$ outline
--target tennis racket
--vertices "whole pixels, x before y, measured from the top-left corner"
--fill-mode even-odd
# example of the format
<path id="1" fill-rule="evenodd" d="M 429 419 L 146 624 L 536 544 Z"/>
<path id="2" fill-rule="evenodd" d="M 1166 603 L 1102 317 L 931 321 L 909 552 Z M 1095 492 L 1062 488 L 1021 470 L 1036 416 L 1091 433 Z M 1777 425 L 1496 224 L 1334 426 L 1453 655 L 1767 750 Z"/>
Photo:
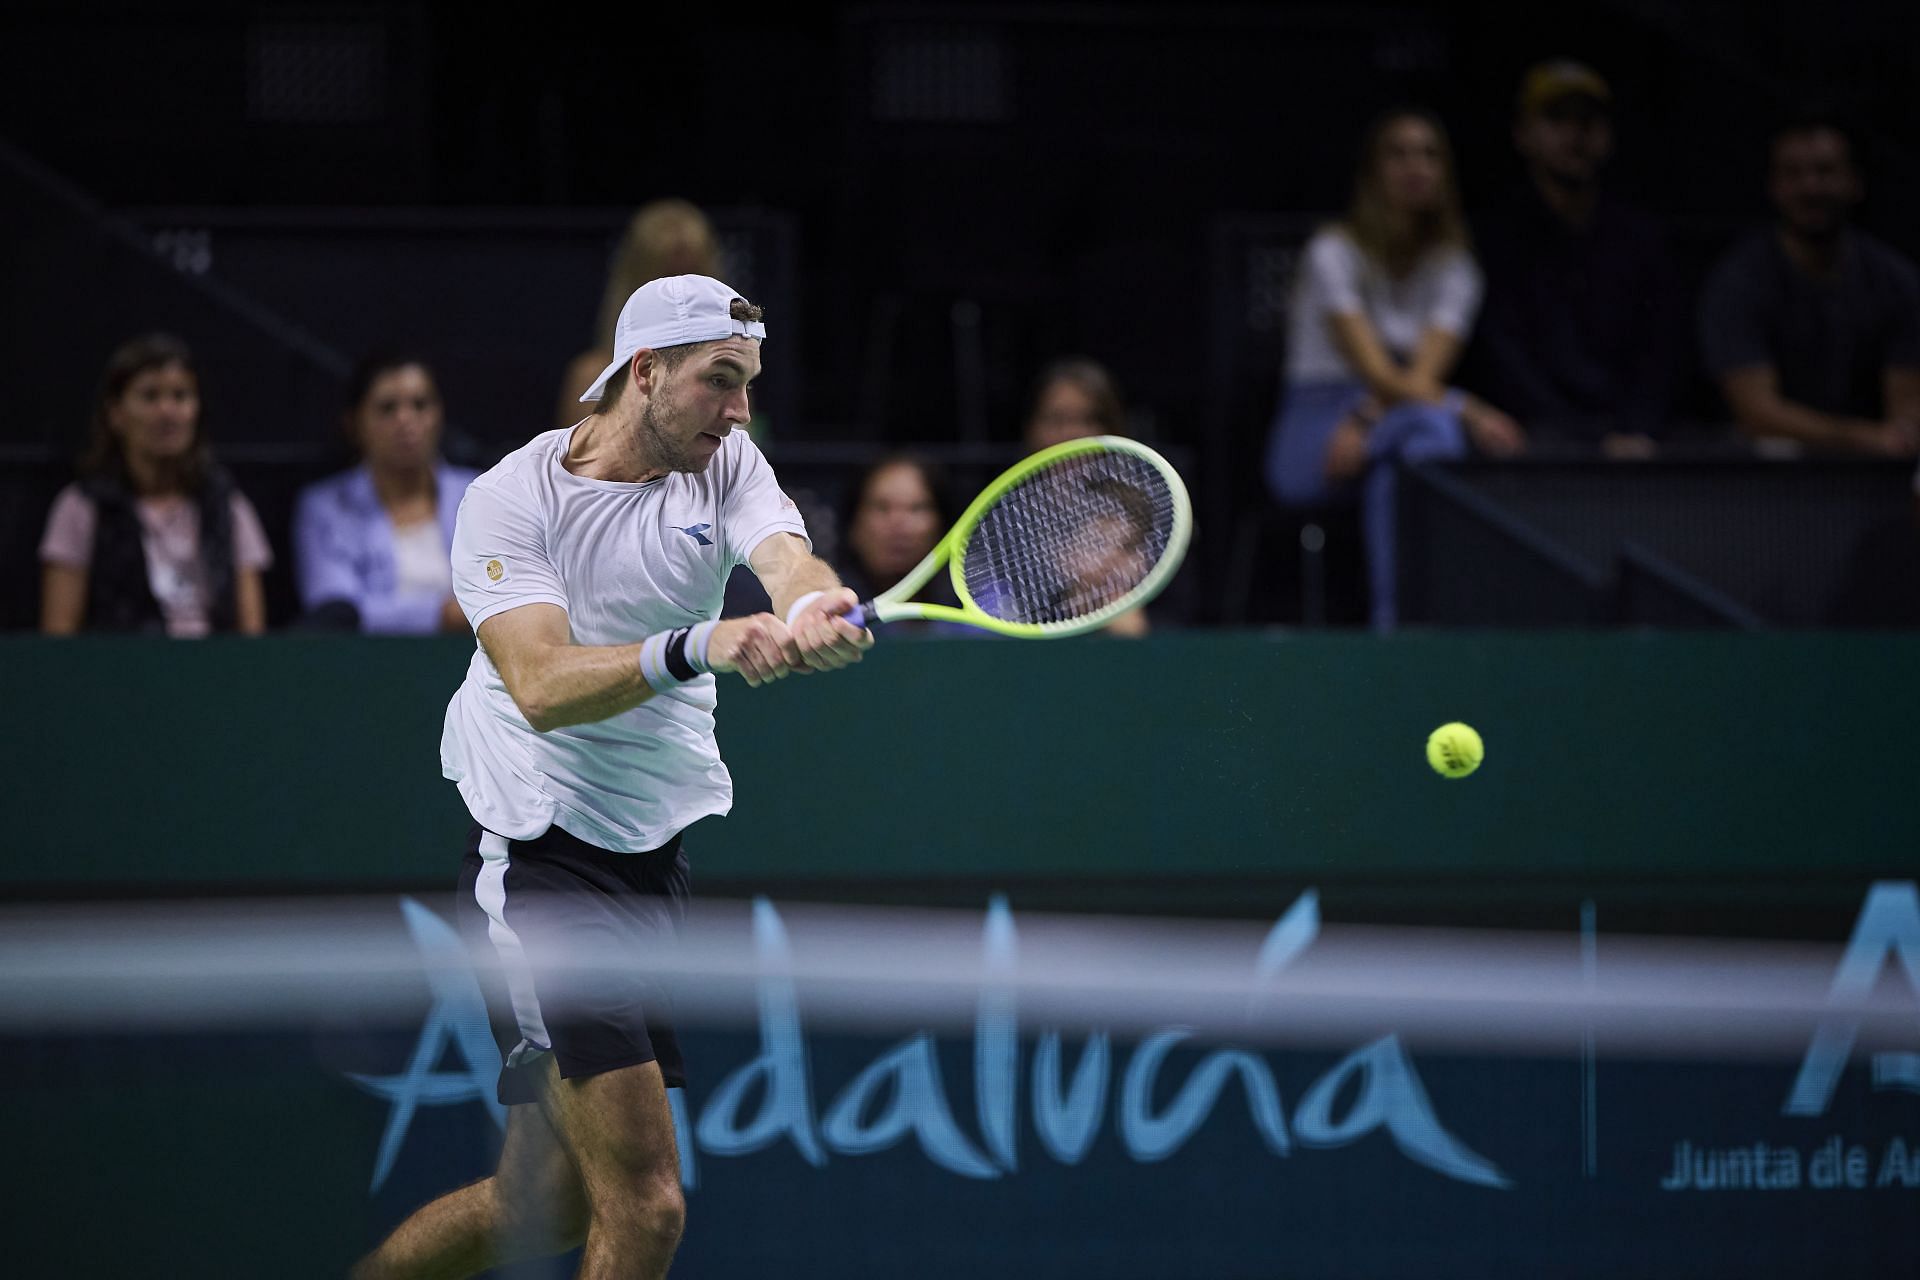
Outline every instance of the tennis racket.
<path id="1" fill-rule="evenodd" d="M 1155 597 L 1179 567 L 1191 537 L 1191 502 L 1177 471 L 1153 449 L 1121 437 L 1101 436 L 1055 445 L 1023 459 L 989 484 L 929 554 L 896 585 L 845 615 L 857 627 L 910 619 L 950 620 L 1021 638 L 1058 638 L 1095 630 Z M 946 564 L 960 606 L 917 602 L 910 598 Z"/>

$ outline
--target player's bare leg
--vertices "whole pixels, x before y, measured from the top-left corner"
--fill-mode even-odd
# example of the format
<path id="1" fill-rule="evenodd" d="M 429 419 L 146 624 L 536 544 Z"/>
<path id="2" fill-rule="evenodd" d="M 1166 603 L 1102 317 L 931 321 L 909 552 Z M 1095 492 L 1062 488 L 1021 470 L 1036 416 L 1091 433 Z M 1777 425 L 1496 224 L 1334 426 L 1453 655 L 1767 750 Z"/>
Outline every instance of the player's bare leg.
<path id="1" fill-rule="evenodd" d="M 585 1193 L 589 1221 L 579 1280 L 652 1280 L 665 1276 L 681 1235 L 685 1212 L 672 1114 L 658 1063 L 648 1062 L 576 1080 L 562 1080 L 549 1060 L 543 1105 L 571 1155 Z"/>
<path id="2" fill-rule="evenodd" d="M 500 1163 L 495 1173 L 425 1205 L 402 1223 L 377 1249 L 354 1268 L 350 1280 L 457 1280 L 506 1262 L 558 1253 L 578 1245 L 586 1233 L 586 1205 L 580 1181 L 558 1137 L 539 1107 L 521 1105 L 510 1109 Z"/>

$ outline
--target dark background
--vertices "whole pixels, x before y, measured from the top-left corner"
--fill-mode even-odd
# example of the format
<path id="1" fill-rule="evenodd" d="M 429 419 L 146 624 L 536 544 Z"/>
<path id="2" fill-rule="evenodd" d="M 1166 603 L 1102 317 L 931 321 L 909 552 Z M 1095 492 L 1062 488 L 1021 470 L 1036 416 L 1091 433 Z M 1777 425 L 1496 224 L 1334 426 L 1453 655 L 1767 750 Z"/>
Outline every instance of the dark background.
<path id="1" fill-rule="evenodd" d="M 1910 90 L 1920 14 L 1913 6 L 1622 3 L 1579 5 L 792 5 L 746 21 L 726 8 L 544 9 L 494 17 L 454 5 L 24 5 L 0 20 L 0 560 L 25 562 L 82 435 L 103 360 L 127 336 L 160 326 L 184 334 L 200 358 L 207 430 L 286 551 L 286 515 L 297 487 L 348 461 L 338 429 L 347 368 L 368 349 L 402 347 L 427 358 L 444 384 L 453 456 L 481 466 L 553 423 L 560 369 L 589 343 L 612 246 L 636 206 L 664 195 L 687 196 L 714 214 L 731 282 L 768 307 L 773 326 L 754 430 L 787 481 L 830 510 L 852 470 L 888 444 L 951 446 L 960 490 L 982 483 L 1011 455 L 1039 367 L 1070 352 L 1107 362 L 1130 402 L 1130 431 L 1163 447 L 1188 477 L 1199 522 L 1194 557 L 1159 612 L 1183 621 L 1359 622 L 1360 565 L 1350 515 L 1329 525 L 1324 568 L 1300 559 L 1294 525 L 1264 517 L 1258 462 L 1276 402 L 1291 257 L 1307 233 L 1346 203 L 1359 136 L 1377 110 L 1412 101 L 1435 106 L 1449 125 L 1470 211 L 1522 180 L 1509 131 L 1520 74 L 1548 56 L 1587 60 L 1613 83 L 1618 146 L 1608 185 L 1666 220 L 1689 298 L 1714 257 L 1763 214 L 1764 145 L 1775 124 L 1812 106 L 1850 121 L 1869 189 L 1862 225 L 1920 257 L 1920 111 Z M 1747 502 L 1735 548 L 1775 529 L 1845 549 L 1862 525 L 1905 510 L 1908 472 L 1892 462 L 1865 476 L 1876 503 L 1829 505 L 1792 526 Z M 1709 571 L 1721 559 L 1684 542 L 1662 553 L 1782 625 L 1822 614 L 1833 565 L 1784 612 Z M 1691 358 L 1678 439 L 1708 451 L 1735 447 L 1724 409 Z M 0 626 L 30 625 L 36 605 L 27 579 L 0 604 Z M 267 584 L 275 625 L 294 608 L 284 554 Z M 1571 609 L 1534 608 L 1520 621 L 1597 620 L 1585 596 Z M 1324 609 L 1302 584 L 1326 576 Z"/>
<path id="2" fill-rule="evenodd" d="M 1920 26 L 1912 6 L 1607 3 L 1582 5 L 828 5 L 780 7 L 746 22 L 732 9 L 674 5 L 615 11 L 550 6 L 493 19 L 465 6 L 80 4 L 15 6 L 0 51 L 0 133 L 112 209 L 321 207 L 339 214 L 403 206 L 605 212 L 612 223 L 644 200 L 679 193 L 707 206 L 782 211 L 797 229 L 797 318 L 807 394 L 794 408 L 807 433 L 939 440 L 956 435 L 950 310 L 957 299 L 980 306 L 990 435 L 1011 438 L 1033 370 L 1059 352 L 1082 349 L 1109 362 L 1164 437 L 1198 433 L 1205 395 L 1208 224 L 1225 212 L 1326 214 L 1344 204 L 1357 136 L 1374 110 L 1405 99 L 1434 104 L 1451 126 L 1470 205 L 1519 177 L 1506 130 L 1519 73 L 1539 57 L 1573 55 L 1598 66 L 1616 88 L 1619 144 L 1612 185 L 1668 217 L 1694 269 L 1760 208 L 1761 153 L 1768 125 L 1803 101 L 1838 105 L 1860 122 L 1871 193 L 1865 224 L 1911 252 L 1920 204 L 1914 159 L 1920 119 L 1907 75 Z M 893 387 L 880 409 L 859 403 L 881 309 L 894 318 Z M 365 334 L 434 346 L 434 332 L 384 334 L 380 277 L 333 280 L 366 299 Z M 455 413 L 487 439 L 524 436 L 515 418 L 463 400 L 453 387 Z M 556 349 L 584 345 L 598 293 L 589 285 Z"/>

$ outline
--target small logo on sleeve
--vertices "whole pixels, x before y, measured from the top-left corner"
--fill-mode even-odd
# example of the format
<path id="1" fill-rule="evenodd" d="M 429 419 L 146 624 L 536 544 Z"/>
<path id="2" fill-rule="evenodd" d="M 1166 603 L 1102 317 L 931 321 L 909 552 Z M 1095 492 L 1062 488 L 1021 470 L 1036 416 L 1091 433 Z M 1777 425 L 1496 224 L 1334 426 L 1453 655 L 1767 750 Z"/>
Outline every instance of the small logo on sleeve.
<path id="1" fill-rule="evenodd" d="M 691 526 L 668 526 L 684 533 L 700 545 L 705 546 L 713 545 L 711 539 L 706 536 L 707 531 L 712 527 L 710 523 L 702 523 Z"/>
<path id="2" fill-rule="evenodd" d="M 490 582 L 497 583 L 503 580 L 506 575 L 506 568 L 500 559 L 489 559 L 484 566 L 486 575 Z"/>

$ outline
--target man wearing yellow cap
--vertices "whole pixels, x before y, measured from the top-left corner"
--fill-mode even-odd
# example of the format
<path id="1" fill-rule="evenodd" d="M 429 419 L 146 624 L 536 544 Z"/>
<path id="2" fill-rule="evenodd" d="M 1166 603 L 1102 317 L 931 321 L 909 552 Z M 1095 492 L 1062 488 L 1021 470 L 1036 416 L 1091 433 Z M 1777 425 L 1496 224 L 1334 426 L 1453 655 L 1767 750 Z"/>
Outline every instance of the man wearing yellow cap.
<path id="1" fill-rule="evenodd" d="M 1614 144 L 1611 88 L 1598 72 L 1578 62 L 1557 59 L 1529 69 L 1517 93 L 1514 143 L 1526 167 L 1526 182 L 1477 220 L 1476 243 L 1486 273 L 1487 293 L 1472 364 L 1485 394 L 1527 423 L 1539 445 L 1645 457 L 1667 420 L 1685 329 L 1677 275 L 1661 228 L 1649 215 L 1606 194 L 1600 181 Z"/>

